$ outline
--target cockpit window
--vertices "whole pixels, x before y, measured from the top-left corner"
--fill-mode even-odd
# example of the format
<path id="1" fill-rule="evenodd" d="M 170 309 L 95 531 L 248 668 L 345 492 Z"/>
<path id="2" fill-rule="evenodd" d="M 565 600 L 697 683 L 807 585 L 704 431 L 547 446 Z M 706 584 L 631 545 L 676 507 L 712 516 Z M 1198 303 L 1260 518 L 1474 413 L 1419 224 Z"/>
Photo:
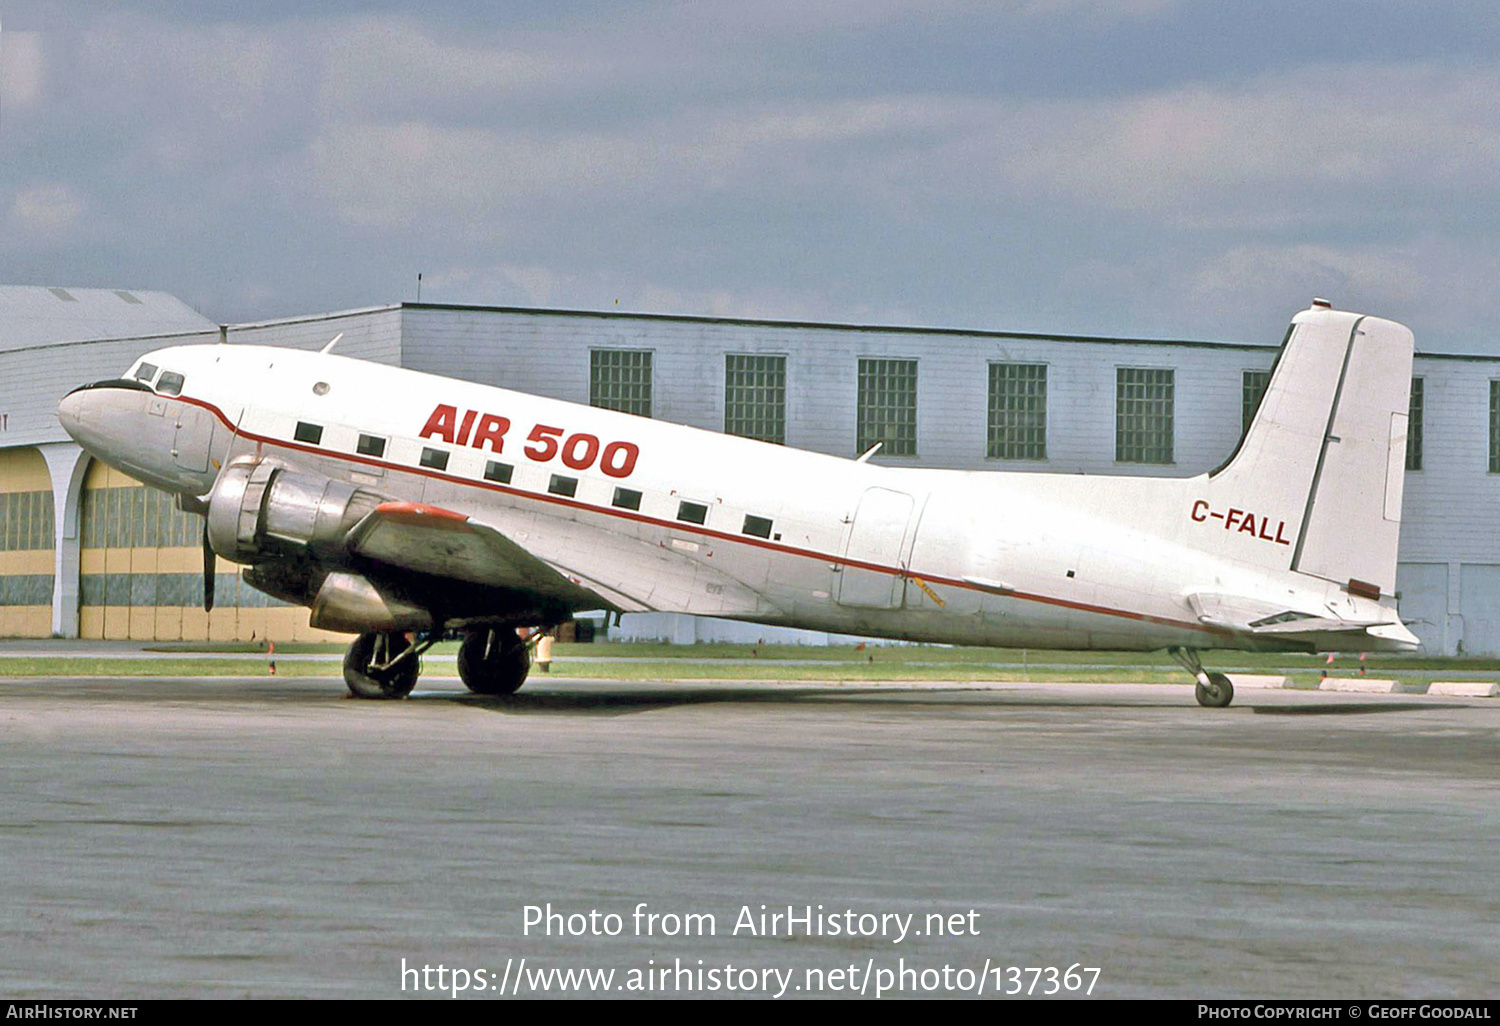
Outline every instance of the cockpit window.
<path id="1" fill-rule="evenodd" d="M 150 382 L 155 376 L 158 370 L 157 366 L 147 362 L 142 362 L 139 366 L 134 376 L 137 381 Z"/>
<path id="2" fill-rule="evenodd" d="M 174 396 L 180 395 L 184 384 L 184 376 L 178 372 L 164 371 L 161 375 L 156 387 L 162 394 Z"/>

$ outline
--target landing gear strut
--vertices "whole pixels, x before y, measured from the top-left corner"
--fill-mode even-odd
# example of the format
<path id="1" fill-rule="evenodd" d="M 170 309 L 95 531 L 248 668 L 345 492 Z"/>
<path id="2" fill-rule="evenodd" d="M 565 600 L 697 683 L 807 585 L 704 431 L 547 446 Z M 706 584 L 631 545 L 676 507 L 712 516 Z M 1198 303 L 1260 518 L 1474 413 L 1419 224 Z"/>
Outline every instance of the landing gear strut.
<path id="1" fill-rule="evenodd" d="M 419 647 L 403 632 L 367 632 L 357 636 L 346 653 L 343 670 L 347 686 L 354 697 L 374 699 L 400 699 L 406 697 L 414 687 L 420 673 L 420 655 L 431 643 Z"/>
<path id="2" fill-rule="evenodd" d="M 1227 676 L 1221 673 L 1208 673 L 1203 667 L 1196 650 L 1175 646 L 1167 649 L 1169 655 L 1189 672 L 1196 680 L 1195 697 L 1201 706 L 1219 708 L 1226 707 L 1232 702 L 1234 692 L 1232 684 Z"/>
<path id="3" fill-rule="evenodd" d="M 487 695 L 509 695 L 519 689 L 526 679 L 531 663 L 528 647 L 511 629 L 480 629 L 465 633 L 458 654 L 458 668 L 461 679 L 473 693 Z"/>

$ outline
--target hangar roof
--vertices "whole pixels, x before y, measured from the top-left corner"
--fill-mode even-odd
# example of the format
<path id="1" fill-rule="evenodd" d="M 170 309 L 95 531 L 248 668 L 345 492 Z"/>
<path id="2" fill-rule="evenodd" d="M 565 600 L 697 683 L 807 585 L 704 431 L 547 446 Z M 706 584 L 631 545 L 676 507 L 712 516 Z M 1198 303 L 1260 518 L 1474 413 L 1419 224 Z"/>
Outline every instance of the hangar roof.
<path id="1" fill-rule="evenodd" d="M 212 330 L 218 325 L 165 292 L 118 289 L 0 285 L 0 352 L 59 342 L 154 335 L 174 332 Z"/>

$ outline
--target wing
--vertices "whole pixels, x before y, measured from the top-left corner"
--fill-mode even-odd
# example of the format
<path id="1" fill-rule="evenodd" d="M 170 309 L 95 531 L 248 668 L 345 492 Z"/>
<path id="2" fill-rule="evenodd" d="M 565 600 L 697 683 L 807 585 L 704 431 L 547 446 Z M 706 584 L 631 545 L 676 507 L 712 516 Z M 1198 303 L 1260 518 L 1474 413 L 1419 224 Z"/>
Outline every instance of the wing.
<path id="1" fill-rule="evenodd" d="M 390 566 L 430 576 L 491 587 L 511 589 L 551 599 L 574 609 L 633 609 L 601 591 L 588 588 L 577 578 L 563 573 L 539 559 L 494 528 L 465 515 L 439 507 L 409 502 L 384 502 L 351 529 L 344 542 L 351 553 Z"/>
<path id="2" fill-rule="evenodd" d="M 520 591 L 578 609 L 605 609 L 623 612 L 660 611 L 731 617 L 775 618 L 782 612 L 763 595 L 728 574 L 692 558 L 674 545 L 656 544 L 610 532 L 576 532 L 548 540 L 551 548 L 538 552 L 525 548 L 496 528 L 458 512 L 431 505 L 407 502 L 386 502 L 375 509 L 351 529 L 346 538 L 347 550 L 361 558 L 436 578 Z M 701 548 L 697 543 L 686 543 L 694 554 Z"/>

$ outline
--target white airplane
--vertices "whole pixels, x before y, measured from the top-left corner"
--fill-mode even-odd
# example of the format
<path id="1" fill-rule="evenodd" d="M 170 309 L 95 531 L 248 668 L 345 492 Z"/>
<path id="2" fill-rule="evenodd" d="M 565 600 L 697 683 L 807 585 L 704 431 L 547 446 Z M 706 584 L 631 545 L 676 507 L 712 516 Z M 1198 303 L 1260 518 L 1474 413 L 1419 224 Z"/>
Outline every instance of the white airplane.
<path id="1" fill-rule="evenodd" d="M 1394 593 L 1413 343 L 1409 329 L 1390 321 L 1333 310 L 1323 300 L 1295 316 L 1257 414 L 1237 450 L 1219 470 L 1182 479 L 890 468 L 332 355 L 244 344 L 163 348 L 140 359 L 125 377 L 76 388 L 59 405 L 61 424 L 93 456 L 177 497 L 181 508 L 204 515 L 205 605 L 212 607 L 213 554 L 246 565 L 244 580 L 273 596 L 310 607 L 313 627 L 357 634 L 344 661 L 346 685 L 358 697 L 404 698 L 417 682 L 420 654 L 439 639 L 460 637 L 459 672 L 469 689 L 489 696 L 514 693 L 527 676 L 530 655 L 516 628 L 551 628 L 581 610 L 665 611 L 914 641 L 1062 649 L 1168 650 L 1195 677 L 1200 704 L 1226 706 L 1234 693 L 1228 677 L 1202 668 L 1200 650 L 1410 651 L 1419 641 L 1399 620 Z"/>

